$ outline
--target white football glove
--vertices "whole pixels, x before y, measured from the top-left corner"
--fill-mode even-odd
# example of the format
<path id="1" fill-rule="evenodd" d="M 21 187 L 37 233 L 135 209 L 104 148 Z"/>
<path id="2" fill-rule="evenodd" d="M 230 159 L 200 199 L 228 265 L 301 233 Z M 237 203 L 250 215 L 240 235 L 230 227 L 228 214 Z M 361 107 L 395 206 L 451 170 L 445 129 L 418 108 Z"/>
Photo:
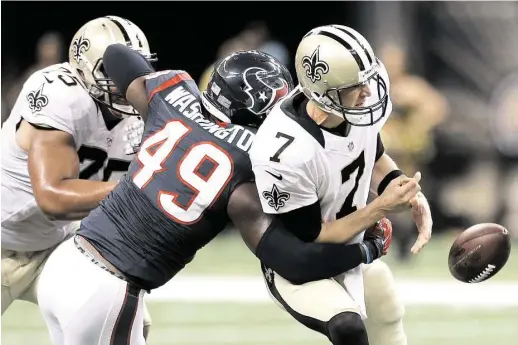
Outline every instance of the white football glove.
<path id="1" fill-rule="evenodd" d="M 133 122 L 125 127 L 125 135 L 123 136 L 123 140 L 125 144 L 124 148 L 125 154 L 130 155 L 137 153 L 140 147 L 141 142 L 145 124 L 139 116 L 137 121 Z"/>

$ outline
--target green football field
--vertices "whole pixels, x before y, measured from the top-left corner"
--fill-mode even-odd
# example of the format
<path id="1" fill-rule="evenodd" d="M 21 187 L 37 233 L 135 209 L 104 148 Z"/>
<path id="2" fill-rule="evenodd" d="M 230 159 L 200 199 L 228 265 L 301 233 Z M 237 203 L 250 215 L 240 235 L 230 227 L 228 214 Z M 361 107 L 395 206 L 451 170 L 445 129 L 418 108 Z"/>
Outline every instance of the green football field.
<path id="1" fill-rule="evenodd" d="M 266 344 L 270 345 L 303 344 L 330 344 L 324 337 L 301 326 L 272 303 L 184 302 L 163 302 L 149 301 L 148 306 L 153 319 L 153 326 L 149 344 L 234 344 Z M 436 306 L 411 305 L 406 307 L 405 328 L 411 345 L 484 345 L 515 344 L 518 337 L 518 306 L 486 308 L 482 307 Z M 185 271 L 185 275 L 221 274 L 243 276 L 258 276 L 257 262 L 237 237 L 228 236 L 215 241 L 205 248 Z M 46 345 L 50 344 L 44 323 L 36 307 L 24 302 L 17 302 L 2 316 L 2 345 Z M 386 260 L 391 266 L 397 278 L 437 281 L 453 280 L 448 273 L 446 261 L 452 237 L 436 237 L 426 250 L 410 263 L 404 265 L 396 263 L 389 255 Z M 490 282 L 518 282 L 518 244 L 514 242 L 514 248 L 508 263 Z"/>
<path id="2" fill-rule="evenodd" d="M 272 304 L 202 303 L 154 303 L 148 304 L 154 322 L 149 344 L 173 344 L 177 345 L 198 344 L 230 344 L 234 345 L 255 344 L 281 345 L 296 344 L 330 344 L 324 337 L 301 326 Z M 467 309 L 408 306 L 405 320 L 405 326 L 410 344 L 421 345 L 462 345 L 515 344 L 518 337 L 518 308 L 496 309 Z M 19 303 L 5 314 L 2 324 L 2 345 L 50 345 L 44 324 L 35 307 L 26 303 Z"/>

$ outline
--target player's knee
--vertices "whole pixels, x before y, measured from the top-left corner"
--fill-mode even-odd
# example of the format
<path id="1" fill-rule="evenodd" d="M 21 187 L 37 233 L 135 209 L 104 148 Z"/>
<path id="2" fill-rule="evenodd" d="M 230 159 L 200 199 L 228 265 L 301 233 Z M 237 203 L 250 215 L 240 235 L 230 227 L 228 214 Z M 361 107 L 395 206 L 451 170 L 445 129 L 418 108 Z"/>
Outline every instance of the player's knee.
<path id="1" fill-rule="evenodd" d="M 352 344 L 359 345 L 369 345 L 366 330 L 360 315 L 352 312 L 344 312 L 334 316 L 334 317 L 329 320 L 327 325 L 328 335 L 333 345 L 348 345 Z"/>
<path id="2" fill-rule="evenodd" d="M 388 266 L 382 261 L 378 260 L 372 264 L 364 271 L 365 296 L 368 318 L 379 324 L 392 324 L 400 321 L 403 317 L 405 313 L 405 309 L 398 293 L 392 273 Z"/>

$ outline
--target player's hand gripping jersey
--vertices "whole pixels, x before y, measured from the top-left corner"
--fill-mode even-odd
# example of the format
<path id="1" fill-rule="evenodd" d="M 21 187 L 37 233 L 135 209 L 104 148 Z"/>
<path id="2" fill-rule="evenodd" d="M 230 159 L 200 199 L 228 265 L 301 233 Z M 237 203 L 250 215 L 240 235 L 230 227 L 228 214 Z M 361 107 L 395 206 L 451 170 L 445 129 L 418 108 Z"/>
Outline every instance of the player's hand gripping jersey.
<path id="1" fill-rule="evenodd" d="M 79 234 L 92 243 L 102 256 L 135 283 L 147 289 L 159 287 L 168 281 L 192 259 L 197 251 L 222 231 L 229 221 L 226 208 L 229 195 L 241 183 L 254 180 L 247 152 L 251 145 L 254 135 L 248 128 L 230 124 L 221 126 L 207 119 L 201 112 L 200 95 L 196 85 L 188 74 L 182 71 L 167 71 L 149 75 L 145 81 L 149 102 L 148 117 L 140 150 L 125 176 L 111 194 L 83 222 Z"/>
<path id="2" fill-rule="evenodd" d="M 3 125 L 2 134 L 2 248 L 23 251 L 35 251 L 50 248 L 63 240 L 70 231 L 74 230 L 71 221 L 53 221 L 48 219 L 39 208 L 35 199 L 28 170 L 28 153 L 21 149 L 16 140 L 16 132 L 23 119 L 35 126 L 63 131 L 73 136 L 80 161 L 80 178 L 102 180 L 118 179 L 126 171 L 133 156 L 125 155 L 123 138 L 125 126 L 140 120 L 134 117 L 111 123 L 105 121 L 97 104 L 82 85 L 79 78 L 72 70 L 69 63 L 61 63 L 36 72 L 26 81 L 8 120 Z"/>

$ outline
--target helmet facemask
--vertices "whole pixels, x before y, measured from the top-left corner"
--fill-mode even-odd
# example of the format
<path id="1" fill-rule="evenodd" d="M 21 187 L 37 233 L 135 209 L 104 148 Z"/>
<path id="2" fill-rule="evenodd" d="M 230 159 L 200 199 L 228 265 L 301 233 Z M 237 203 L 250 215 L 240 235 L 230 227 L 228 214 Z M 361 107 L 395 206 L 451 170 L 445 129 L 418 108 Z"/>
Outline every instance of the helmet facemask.
<path id="1" fill-rule="evenodd" d="M 141 53 L 150 63 L 157 60 L 155 54 L 151 54 L 146 36 L 135 24 L 124 18 L 113 16 L 105 16 L 90 21 L 82 26 L 73 37 L 69 50 L 69 62 L 71 66 L 81 79 L 83 85 L 91 97 L 97 102 L 108 108 L 113 115 L 119 118 L 138 115 L 137 111 L 126 101 L 124 95 L 119 92 L 113 82 L 108 76 L 103 67 L 102 57 L 106 47 L 112 44 L 122 44 Z"/>
<path id="2" fill-rule="evenodd" d="M 374 53 L 368 41 L 360 33 L 349 27 L 338 25 L 326 25 L 314 29 L 304 36 L 297 49 L 296 56 L 296 65 L 297 75 L 303 91 L 306 96 L 315 102 L 320 109 L 330 116 L 329 125 L 345 121 L 350 125 L 359 126 L 372 126 L 384 118 L 386 108 L 390 106 L 388 95 L 389 83 L 381 63 Z M 366 85 L 370 86 L 368 94 L 377 92 L 377 96 L 366 94 Z M 360 88 L 360 97 L 356 97 Z"/>
<path id="3" fill-rule="evenodd" d="M 350 124 L 356 126 L 370 126 L 375 124 L 381 120 L 384 116 L 388 101 L 388 92 L 385 80 L 376 72 L 366 80 L 361 83 L 351 86 L 337 87 L 327 89 L 318 99 L 317 104 L 321 105 L 325 111 L 342 118 Z M 378 101 L 371 105 L 358 107 L 356 106 L 344 105 L 340 96 L 342 92 L 350 92 L 351 89 L 361 87 L 366 84 L 372 85 L 373 81 L 376 85 L 376 90 L 378 97 Z"/>

